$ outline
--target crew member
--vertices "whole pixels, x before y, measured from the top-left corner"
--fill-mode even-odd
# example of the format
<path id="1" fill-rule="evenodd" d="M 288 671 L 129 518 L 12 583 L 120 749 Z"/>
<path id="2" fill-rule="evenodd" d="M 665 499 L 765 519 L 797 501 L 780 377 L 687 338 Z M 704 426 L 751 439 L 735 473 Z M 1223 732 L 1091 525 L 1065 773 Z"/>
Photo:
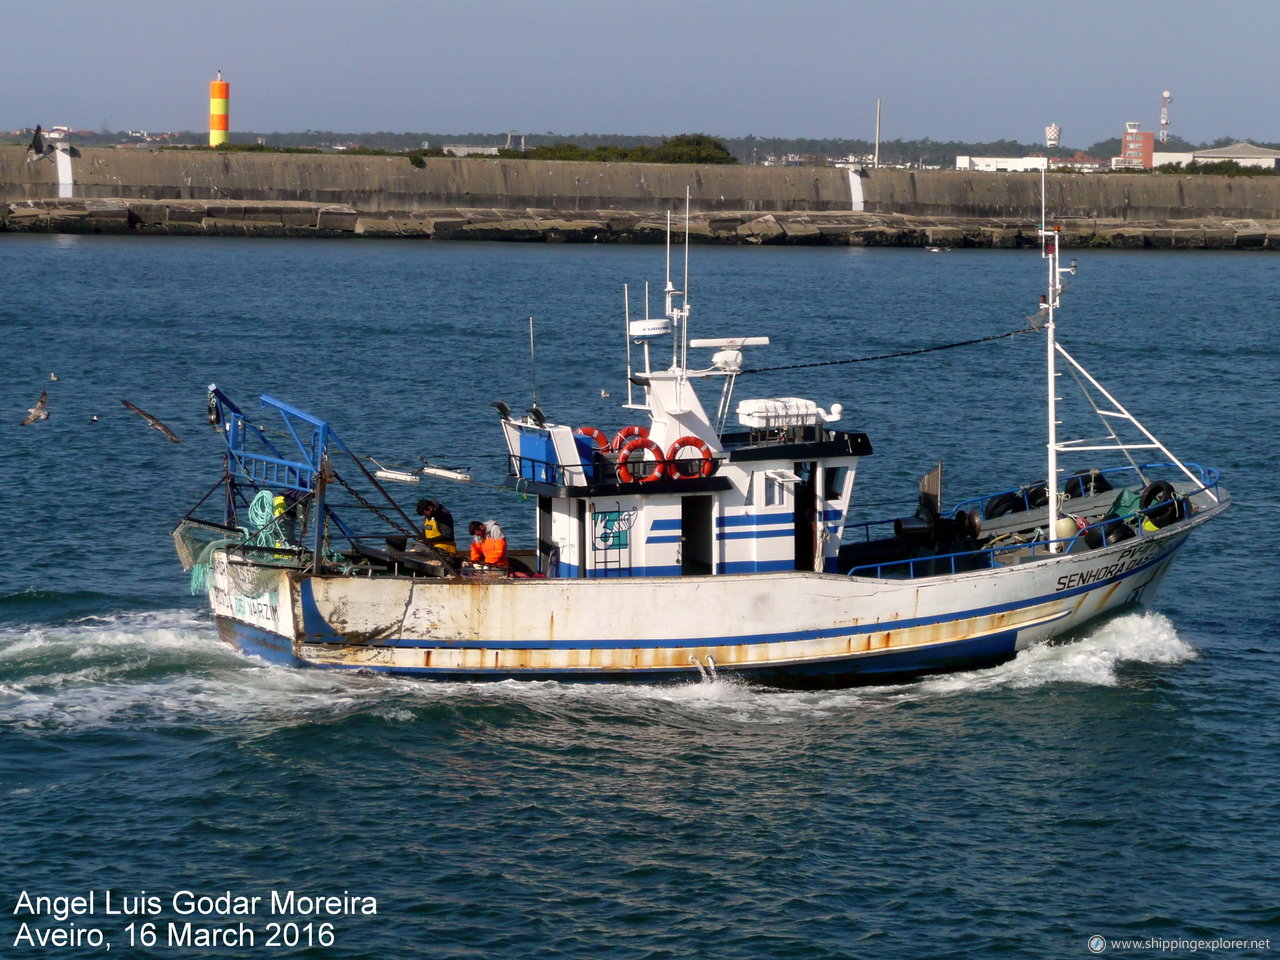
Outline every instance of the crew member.
<path id="1" fill-rule="evenodd" d="M 457 556 L 454 528 L 454 523 L 451 513 L 438 501 L 423 499 L 418 501 L 416 511 L 423 519 L 423 538 L 425 542 L 439 552 L 449 556 Z"/>
<path id="2" fill-rule="evenodd" d="M 507 542 L 501 526 L 494 519 L 485 522 L 473 521 L 469 524 L 468 530 L 472 537 L 470 556 L 471 561 L 505 569 L 509 566 L 507 555 Z"/>
<path id="3" fill-rule="evenodd" d="M 302 492 L 292 489 L 288 489 L 282 493 L 273 495 L 273 515 L 276 521 L 276 528 L 281 539 L 275 543 L 276 548 L 295 544 L 297 537 L 298 503 L 305 496 Z"/>

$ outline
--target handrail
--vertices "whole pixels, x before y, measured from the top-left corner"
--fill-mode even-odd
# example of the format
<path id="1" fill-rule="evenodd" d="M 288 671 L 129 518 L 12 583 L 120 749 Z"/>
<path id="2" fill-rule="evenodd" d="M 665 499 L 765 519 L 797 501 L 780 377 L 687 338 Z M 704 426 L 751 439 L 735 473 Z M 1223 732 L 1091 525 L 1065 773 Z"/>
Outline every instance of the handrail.
<path id="1" fill-rule="evenodd" d="M 979 508 L 992 499 L 1009 494 L 1021 495 L 1025 510 L 1039 509 L 1029 503 L 1028 496 L 1031 491 L 1043 487 L 1045 483 L 1041 482 L 998 491 L 975 497 L 957 503 L 947 515 L 952 516 L 969 509 Z M 1220 472 L 1214 467 L 1189 462 L 1183 465 L 1199 473 L 1202 487 L 1189 492 L 1194 493 L 1205 490 L 1217 496 L 1220 480 Z M 1147 483 L 1144 471 L 1166 468 L 1177 468 L 1176 464 L 1169 462 L 1154 462 L 1138 465 L 1107 468 L 1097 471 L 1102 476 L 1125 474 L 1134 474 Z"/>
<path id="2" fill-rule="evenodd" d="M 1137 538 L 1152 535 L 1143 522 L 1160 508 L 1177 502 L 1177 498 L 1159 502 L 1124 515 L 1108 517 L 1079 529 L 1070 537 L 1003 544 L 982 549 L 897 559 L 880 563 L 859 565 L 850 569 L 845 575 L 851 577 L 862 576 L 884 579 L 886 570 L 905 568 L 905 580 L 961 573 L 960 561 L 968 561 L 963 564 L 964 570 L 989 569 L 996 567 L 998 555 L 1018 551 L 1028 552 L 1033 559 L 1038 553 L 1044 556 L 1068 554 L 1090 531 L 1101 531 L 1105 538 L 1105 528 L 1121 524 L 1128 526 Z M 892 519 L 857 524 L 866 530 L 870 542 L 870 527 L 893 523 Z M 917 567 L 929 566 L 928 572 L 918 573 Z M 943 563 L 948 569 L 937 569 L 939 563 Z M 1062 545 L 1057 551 L 1052 549 L 1054 545 Z M 1214 475 L 1218 472 L 1209 468 Z"/>

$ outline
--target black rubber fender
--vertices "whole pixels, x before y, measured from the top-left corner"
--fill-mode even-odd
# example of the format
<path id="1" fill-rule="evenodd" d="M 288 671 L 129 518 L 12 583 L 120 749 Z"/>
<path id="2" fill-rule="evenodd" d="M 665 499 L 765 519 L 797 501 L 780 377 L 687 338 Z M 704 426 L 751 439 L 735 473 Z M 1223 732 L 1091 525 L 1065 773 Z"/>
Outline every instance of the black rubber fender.
<path id="1" fill-rule="evenodd" d="M 1063 489 L 1066 496 L 1073 499 L 1078 499 L 1086 496 L 1111 490 L 1112 486 L 1106 478 L 1096 469 L 1078 472 L 1068 477 L 1064 484 Z"/>
<path id="2" fill-rule="evenodd" d="M 983 515 L 985 519 L 992 519 L 1000 516 L 1026 511 L 1026 505 L 1021 495 L 1017 493 L 1005 493 L 990 498 L 984 505 Z"/>
<path id="3" fill-rule="evenodd" d="M 1178 519 L 1180 511 L 1175 489 L 1172 484 L 1164 480 L 1158 480 L 1148 485 L 1140 494 L 1140 511 L 1156 528 L 1163 528 Z"/>
<path id="4" fill-rule="evenodd" d="M 1121 542 L 1133 538 L 1136 534 L 1133 528 L 1121 520 L 1113 519 L 1091 528 L 1084 535 L 1084 539 L 1087 546 L 1092 549 Z"/>

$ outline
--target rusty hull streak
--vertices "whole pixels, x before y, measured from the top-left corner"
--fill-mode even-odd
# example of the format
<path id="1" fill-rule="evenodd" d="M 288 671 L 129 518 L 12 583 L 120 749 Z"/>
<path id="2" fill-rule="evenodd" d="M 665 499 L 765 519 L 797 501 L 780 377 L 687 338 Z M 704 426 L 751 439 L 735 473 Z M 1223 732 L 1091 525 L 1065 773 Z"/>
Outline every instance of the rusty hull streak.
<path id="1" fill-rule="evenodd" d="M 398 634 L 403 622 L 403 612 L 399 623 L 393 621 L 387 625 L 358 631 L 348 622 L 347 599 L 332 602 L 331 608 L 325 617 L 326 621 L 345 642 L 342 646 L 356 646 L 373 645 L 392 638 Z M 304 634 L 303 641 L 324 642 L 326 641 Z M 299 618 L 298 623 L 303 623 Z"/>

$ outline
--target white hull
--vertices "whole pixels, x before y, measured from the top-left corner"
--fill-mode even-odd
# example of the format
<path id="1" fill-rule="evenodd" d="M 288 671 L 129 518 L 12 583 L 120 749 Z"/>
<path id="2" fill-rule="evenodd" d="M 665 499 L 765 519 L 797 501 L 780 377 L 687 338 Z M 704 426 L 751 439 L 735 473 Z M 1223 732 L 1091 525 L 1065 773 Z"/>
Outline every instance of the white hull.
<path id="1" fill-rule="evenodd" d="M 1045 558 L 1017 565 L 907 581 L 795 572 L 700 578 L 467 580 L 401 577 L 313 576 L 218 558 L 209 596 L 223 637 L 245 651 L 296 665 L 374 670 L 444 680 L 541 679 L 651 682 L 694 678 L 711 671 L 781 684 L 826 685 L 865 682 L 988 665 L 1011 657 L 1021 648 L 1068 632 L 1101 615 L 1150 600 L 1186 534 L 1221 506 L 1161 531 L 1100 549 Z M 260 591 L 251 596 L 236 584 L 249 582 Z M 262 590 L 264 576 L 276 582 Z"/>

